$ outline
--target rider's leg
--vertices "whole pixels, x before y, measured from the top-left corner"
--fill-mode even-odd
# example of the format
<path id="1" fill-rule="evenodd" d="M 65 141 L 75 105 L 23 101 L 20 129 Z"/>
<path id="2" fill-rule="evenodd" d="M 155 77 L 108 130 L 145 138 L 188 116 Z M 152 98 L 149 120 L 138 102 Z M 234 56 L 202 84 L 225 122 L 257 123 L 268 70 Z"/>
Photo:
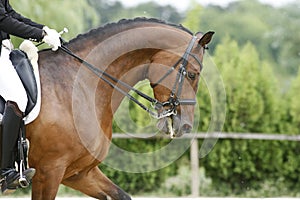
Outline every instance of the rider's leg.
<path id="1" fill-rule="evenodd" d="M 6 185 L 2 187 L 2 192 L 7 193 L 19 187 L 19 183 L 20 175 L 15 169 L 15 151 L 17 144 L 23 117 L 23 113 L 19 109 L 16 103 L 11 101 L 7 101 L 5 105 L 1 126 L 0 137 L 0 165 L 1 169 L 0 174 L 0 178 L 4 181 Z M 35 169 L 30 168 L 24 171 L 24 175 L 27 179 L 26 181 L 30 182 L 35 173 Z"/>
<path id="2" fill-rule="evenodd" d="M 19 133 L 21 122 L 23 115 L 21 111 L 18 108 L 17 104 L 13 102 L 8 101 L 5 106 L 5 109 L 3 114 L 2 123 L 2 128 L 0 138 L 0 148 L 1 152 L 0 156 L 1 172 L 1 178 L 6 178 L 7 187 L 10 188 L 18 186 L 18 182 L 19 176 L 15 169 L 15 160 L 14 153 Z M 17 185 L 13 184 L 15 181 Z"/>
<path id="3" fill-rule="evenodd" d="M 1 170 L 0 176 L 2 183 L 5 182 L 5 188 L 3 185 L 1 186 L 3 191 L 7 189 L 16 189 L 19 185 L 19 173 L 15 169 L 15 164 L 14 151 L 17 145 L 17 141 L 20 129 L 21 122 L 23 119 L 23 112 L 25 111 L 27 103 L 27 96 L 24 88 L 16 72 L 9 59 L 9 50 L 2 47 L 0 59 L 0 93 L 4 98 L 7 102 L 5 106 L 1 124 L 2 131 L 1 129 L 0 134 L 0 164 Z M 35 169 L 29 169 L 23 172 L 27 179 L 31 180 L 35 172 Z"/>

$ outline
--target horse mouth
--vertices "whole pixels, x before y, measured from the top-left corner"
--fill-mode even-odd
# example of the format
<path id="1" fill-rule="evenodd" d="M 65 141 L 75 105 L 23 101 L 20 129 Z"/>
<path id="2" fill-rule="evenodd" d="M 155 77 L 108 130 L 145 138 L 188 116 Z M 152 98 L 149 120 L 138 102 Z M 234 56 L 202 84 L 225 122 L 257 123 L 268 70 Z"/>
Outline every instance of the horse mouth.
<path id="1" fill-rule="evenodd" d="M 186 120 L 180 119 L 180 116 L 176 115 L 171 115 L 173 116 L 166 117 L 162 119 L 160 119 L 157 125 L 158 129 L 163 132 L 169 135 L 171 139 L 182 136 L 183 134 L 192 132 L 191 131 L 192 127 L 191 123 L 187 122 Z"/>

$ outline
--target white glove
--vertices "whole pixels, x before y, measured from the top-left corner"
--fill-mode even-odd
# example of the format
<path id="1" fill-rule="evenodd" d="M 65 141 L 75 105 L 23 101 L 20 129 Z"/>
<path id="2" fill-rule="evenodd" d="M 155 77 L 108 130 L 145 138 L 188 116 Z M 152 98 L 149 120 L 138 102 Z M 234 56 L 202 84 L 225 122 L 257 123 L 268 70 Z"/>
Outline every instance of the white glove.
<path id="1" fill-rule="evenodd" d="M 51 48 L 52 46 L 52 50 L 55 51 L 61 46 L 60 35 L 56 30 L 48 28 L 47 26 L 44 26 L 43 29 L 45 31 L 46 35 L 44 36 L 43 41 L 49 45 Z"/>

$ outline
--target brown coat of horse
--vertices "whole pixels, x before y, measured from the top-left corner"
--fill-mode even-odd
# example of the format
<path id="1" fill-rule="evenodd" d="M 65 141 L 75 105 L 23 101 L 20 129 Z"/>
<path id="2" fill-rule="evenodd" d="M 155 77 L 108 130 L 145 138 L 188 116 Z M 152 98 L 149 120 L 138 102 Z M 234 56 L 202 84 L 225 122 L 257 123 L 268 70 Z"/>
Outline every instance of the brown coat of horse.
<path id="1" fill-rule="evenodd" d="M 111 181 L 99 170 L 98 165 L 107 155 L 112 135 L 112 127 L 113 115 L 121 102 L 124 96 L 115 90 L 84 67 L 79 61 L 62 51 L 53 52 L 49 50 L 39 51 L 39 63 L 42 92 L 42 105 L 39 117 L 26 128 L 28 137 L 30 141 L 29 164 L 37 170 L 32 182 L 32 199 L 37 200 L 55 199 L 58 188 L 61 183 L 84 193 L 92 197 L 104 200 L 108 196 L 115 200 L 126 200 L 131 199 L 128 195 Z M 161 76 L 183 55 L 192 37 L 191 33 L 183 27 L 172 25 L 153 19 L 140 19 L 125 20 L 93 30 L 70 41 L 66 46 L 76 54 L 90 63 L 106 71 L 109 74 L 133 86 L 140 80 L 149 79 L 150 83 L 156 83 Z M 184 83 L 181 98 L 195 99 L 199 78 L 200 66 L 190 57 L 187 69 L 189 76 Z M 178 106 L 178 114 L 169 118 L 173 120 L 172 125 L 176 132 L 188 132 L 193 124 L 194 106 L 190 105 Z M 177 71 L 174 72 L 153 89 L 155 98 L 162 102 L 168 100 L 170 91 L 174 84 Z M 212 34 L 203 34 L 199 32 L 197 42 L 193 47 L 192 52 L 202 61 L 205 45 L 211 40 Z M 167 124 L 163 123 L 160 129 L 167 130 Z M 129 91 L 121 86 L 125 91 Z"/>

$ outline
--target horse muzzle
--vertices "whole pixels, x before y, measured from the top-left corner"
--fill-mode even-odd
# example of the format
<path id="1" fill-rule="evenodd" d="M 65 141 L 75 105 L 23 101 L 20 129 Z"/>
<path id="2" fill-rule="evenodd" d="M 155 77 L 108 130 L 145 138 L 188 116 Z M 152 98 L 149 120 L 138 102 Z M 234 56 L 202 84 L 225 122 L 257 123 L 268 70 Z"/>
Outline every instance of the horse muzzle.
<path id="1" fill-rule="evenodd" d="M 186 133 L 190 133 L 192 129 L 192 123 L 185 119 L 180 115 L 171 115 L 171 116 L 160 119 L 157 125 L 158 129 L 163 132 L 170 135 L 171 138 L 179 137 Z"/>

